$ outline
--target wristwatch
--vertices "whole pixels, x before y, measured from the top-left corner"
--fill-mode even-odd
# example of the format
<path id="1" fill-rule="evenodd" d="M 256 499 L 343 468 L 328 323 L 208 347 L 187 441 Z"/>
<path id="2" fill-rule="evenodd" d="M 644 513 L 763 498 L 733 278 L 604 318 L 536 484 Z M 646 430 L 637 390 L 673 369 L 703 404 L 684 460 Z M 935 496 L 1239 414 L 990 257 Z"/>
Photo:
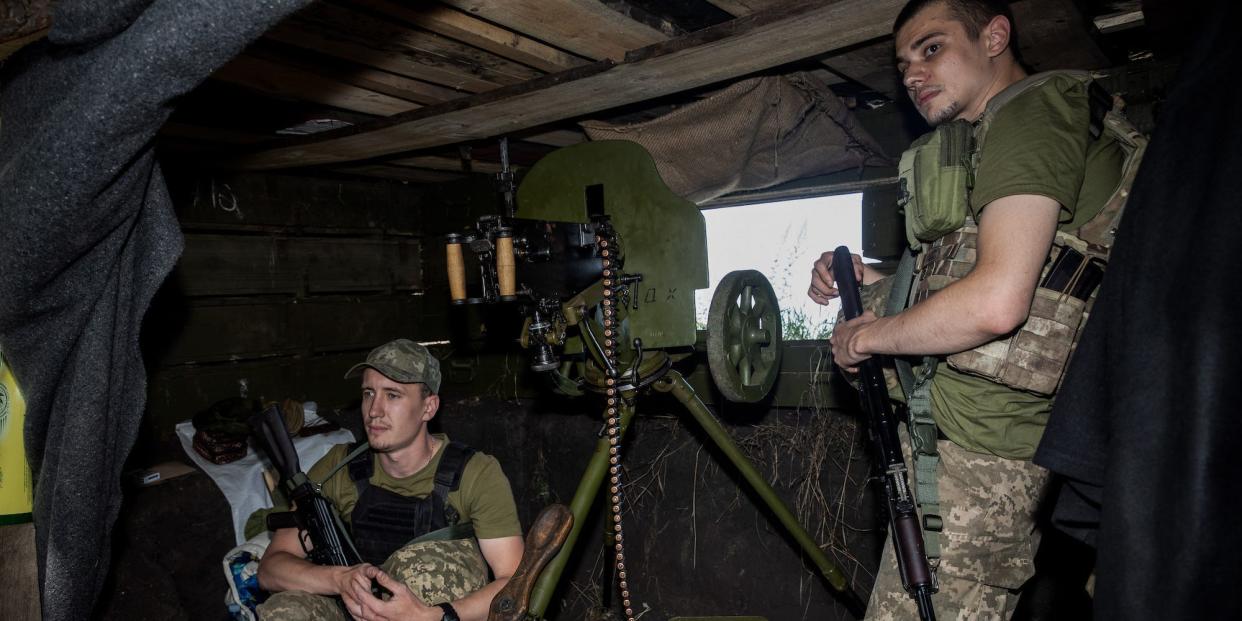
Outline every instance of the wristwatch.
<path id="1" fill-rule="evenodd" d="M 443 610 L 442 621 L 460 621 L 460 618 L 451 604 L 446 602 L 438 604 L 436 605 Z"/>

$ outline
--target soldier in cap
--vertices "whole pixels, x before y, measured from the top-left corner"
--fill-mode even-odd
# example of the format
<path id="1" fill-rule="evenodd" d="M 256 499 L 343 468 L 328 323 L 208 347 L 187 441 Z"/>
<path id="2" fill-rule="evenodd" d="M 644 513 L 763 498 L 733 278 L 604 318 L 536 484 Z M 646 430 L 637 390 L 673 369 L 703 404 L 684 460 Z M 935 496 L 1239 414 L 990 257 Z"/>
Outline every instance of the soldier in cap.
<path id="1" fill-rule="evenodd" d="M 486 619 L 490 602 L 517 568 L 523 553 L 523 541 L 510 486 L 496 459 L 438 434 L 431 434 L 426 425 L 438 412 L 441 375 L 438 361 L 420 344 L 402 338 L 373 349 L 365 360 L 351 368 L 345 377 L 361 376 L 361 408 L 368 444 L 336 446 L 308 472 L 310 479 L 323 482 L 323 493 L 336 505 L 364 562 L 351 567 L 318 566 L 307 561 L 296 528 L 276 530 L 259 567 L 260 586 L 275 593 L 258 608 L 260 619 L 347 619 L 343 610 L 356 619 L 449 621 Z M 377 598 L 372 591 L 372 579 L 392 593 L 392 597 Z"/>

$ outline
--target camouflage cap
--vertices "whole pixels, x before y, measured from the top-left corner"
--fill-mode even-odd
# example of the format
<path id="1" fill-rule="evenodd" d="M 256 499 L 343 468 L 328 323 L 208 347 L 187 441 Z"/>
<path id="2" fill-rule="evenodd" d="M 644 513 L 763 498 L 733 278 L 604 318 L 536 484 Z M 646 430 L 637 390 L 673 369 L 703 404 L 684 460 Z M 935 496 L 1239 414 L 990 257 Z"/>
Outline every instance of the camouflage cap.
<path id="1" fill-rule="evenodd" d="M 441 380 L 439 361 L 422 345 L 407 339 L 398 339 L 375 348 L 368 355 L 365 361 L 355 365 L 345 374 L 346 378 L 354 377 L 362 374 L 363 370 L 369 366 L 395 382 L 408 384 L 415 383 L 425 383 L 432 393 L 438 393 Z"/>

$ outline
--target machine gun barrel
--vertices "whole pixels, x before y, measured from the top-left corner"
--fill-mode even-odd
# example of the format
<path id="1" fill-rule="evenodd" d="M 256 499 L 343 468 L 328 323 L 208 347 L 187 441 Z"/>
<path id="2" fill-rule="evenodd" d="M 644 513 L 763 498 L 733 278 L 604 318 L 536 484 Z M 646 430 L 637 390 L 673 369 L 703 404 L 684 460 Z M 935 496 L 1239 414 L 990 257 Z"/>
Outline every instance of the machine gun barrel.
<path id="1" fill-rule="evenodd" d="M 922 620 L 931 621 L 935 618 L 930 596 L 937 589 L 925 554 L 923 538 L 915 503 L 908 484 L 907 469 L 901 449 L 898 428 L 883 374 L 882 359 L 873 355 L 858 365 L 861 382 L 860 398 L 868 420 L 873 449 L 882 474 L 890 523 L 891 537 L 904 588 L 916 602 Z M 851 254 L 846 246 L 835 248 L 832 266 L 833 274 L 846 320 L 860 316 L 863 311 L 860 291 Z"/>

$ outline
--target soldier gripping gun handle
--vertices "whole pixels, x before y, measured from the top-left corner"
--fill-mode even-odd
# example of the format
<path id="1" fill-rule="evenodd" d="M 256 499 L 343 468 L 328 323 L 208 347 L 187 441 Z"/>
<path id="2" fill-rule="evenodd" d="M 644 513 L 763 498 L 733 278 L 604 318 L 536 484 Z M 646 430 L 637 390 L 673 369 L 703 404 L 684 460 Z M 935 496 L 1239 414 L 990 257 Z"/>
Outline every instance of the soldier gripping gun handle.
<path id="1" fill-rule="evenodd" d="M 934 621 L 935 617 L 930 596 L 936 589 L 926 556 L 916 505 L 908 484 L 907 473 L 898 435 L 898 420 L 894 414 L 883 375 L 882 360 L 874 356 L 858 364 L 861 381 L 860 398 L 868 420 L 872 447 L 882 474 L 890 523 L 891 537 L 904 588 L 916 602 L 920 617 L 925 621 Z M 854 319 L 863 313 L 860 289 L 848 247 L 840 246 L 834 252 L 832 268 L 846 320 Z"/>
<path id="2" fill-rule="evenodd" d="M 300 541 L 309 561 L 319 565 L 352 566 L 362 562 L 344 526 L 331 503 L 301 469 L 299 459 L 278 406 L 273 404 L 250 420 L 251 425 L 265 442 L 269 456 L 279 473 L 281 486 L 294 507 L 292 511 L 268 514 L 267 523 L 270 530 L 292 527 L 298 528 Z M 377 597 L 390 592 L 373 580 L 372 591 Z"/>

